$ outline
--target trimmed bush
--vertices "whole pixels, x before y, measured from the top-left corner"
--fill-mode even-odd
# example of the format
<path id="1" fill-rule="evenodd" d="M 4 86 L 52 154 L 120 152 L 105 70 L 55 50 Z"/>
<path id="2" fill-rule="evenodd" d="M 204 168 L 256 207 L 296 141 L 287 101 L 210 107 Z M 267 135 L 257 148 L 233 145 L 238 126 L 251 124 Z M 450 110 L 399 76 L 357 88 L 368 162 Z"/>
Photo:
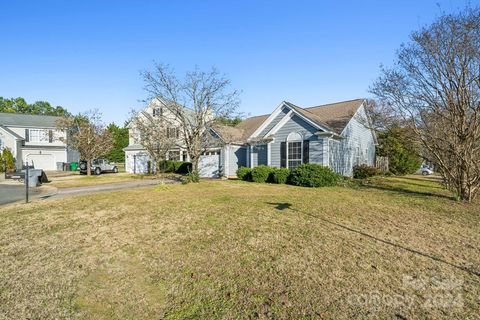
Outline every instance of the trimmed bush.
<path id="1" fill-rule="evenodd" d="M 375 176 L 380 174 L 379 170 L 375 167 L 370 166 L 363 164 L 362 165 L 354 166 L 353 169 L 353 177 L 356 179 L 365 179 L 370 177 Z"/>
<path id="2" fill-rule="evenodd" d="M 316 164 L 302 164 L 293 171 L 291 180 L 292 184 L 299 186 L 310 187 L 320 187 L 335 186 L 340 181 L 342 177 L 329 168 L 327 167 Z"/>
<path id="3" fill-rule="evenodd" d="M 265 165 L 261 165 L 252 169 L 251 176 L 252 181 L 255 182 L 259 183 L 263 183 L 267 182 L 273 169 L 272 168 Z"/>
<path id="4" fill-rule="evenodd" d="M 272 168 L 271 174 L 270 175 L 269 182 L 275 183 L 278 184 L 286 184 L 289 180 L 291 173 L 290 169 L 286 168 Z"/>
<path id="5" fill-rule="evenodd" d="M 174 163 L 174 172 L 178 174 L 186 174 L 192 171 L 192 163 L 188 162 L 178 161 L 173 161 Z"/>
<path id="6" fill-rule="evenodd" d="M 164 160 L 160 162 L 160 172 L 171 173 L 186 174 L 190 172 L 192 169 L 192 164 L 189 162 L 178 161 L 172 160 Z"/>
<path id="7" fill-rule="evenodd" d="M 251 181 L 252 168 L 243 167 L 239 167 L 236 172 L 238 179 L 245 181 Z"/>

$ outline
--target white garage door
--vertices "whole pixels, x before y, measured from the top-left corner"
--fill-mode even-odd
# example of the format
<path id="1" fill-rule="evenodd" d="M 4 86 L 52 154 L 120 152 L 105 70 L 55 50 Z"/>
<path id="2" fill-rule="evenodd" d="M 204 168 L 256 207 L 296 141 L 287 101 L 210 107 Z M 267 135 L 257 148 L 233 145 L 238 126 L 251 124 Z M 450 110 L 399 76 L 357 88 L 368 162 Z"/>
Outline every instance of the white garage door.
<path id="1" fill-rule="evenodd" d="M 130 168 L 130 172 L 139 174 L 142 173 L 148 173 L 149 166 L 148 165 L 150 158 L 148 155 L 142 154 L 136 154 L 130 156 L 130 164 L 129 162 Z"/>
<path id="2" fill-rule="evenodd" d="M 219 177 L 220 175 L 219 165 L 220 163 L 220 156 L 219 152 L 209 152 L 204 155 L 200 156 L 199 163 L 199 171 L 200 177 L 212 178 L 213 177 Z"/>
<path id="3" fill-rule="evenodd" d="M 31 154 L 27 156 L 28 163 L 31 165 L 33 162 L 35 169 L 52 170 L 56 170 L 56 166 L 54 156 L 51 154 Z"/>

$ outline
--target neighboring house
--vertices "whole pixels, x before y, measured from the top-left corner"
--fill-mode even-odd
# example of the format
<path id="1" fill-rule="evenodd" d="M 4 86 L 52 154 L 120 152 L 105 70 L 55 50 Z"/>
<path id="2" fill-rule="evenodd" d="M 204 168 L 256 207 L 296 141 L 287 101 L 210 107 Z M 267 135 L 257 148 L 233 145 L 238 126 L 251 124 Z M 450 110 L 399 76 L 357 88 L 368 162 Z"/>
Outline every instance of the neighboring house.
<path id="1" fill-rule="evenodd" d="M 235 127 L 219 126 L 212 128 L 212 135 L 217 141 L 202 155 L 199 165 L 200 175 L 204 177 L 236 176 L 236 171 L 240 166 L 255 167 L 262 164 L 274 167 L 284 167 L 293 169 L 303 163 L 315 163 L 330 167 L 335 171 L 345 176 L 353 176 L 353 166 L 361 164 L 374 165 L 375 158 L 376 137 L 374 131 L 368 128 L 368 121 L 365 110 L 365 99 L 359 99 L 307 108 L 302 108 L 288 102 L 282 102 L 271 114 L 247 118 Z M 126 150 L 126 169 L 130 172 L 146 172 L 148 156 L 140 145 L 131 143 Z M 171 159 L 190 160 L 185 151 L 180 146 L 178 150 L 172 150 Z M 146 110 L 152 113 L 155 107 L 151 105 Z"/>
<path id="2" fill-rule="evenodd" d="M 158 98 L 151 102 L 148 106 L 137 115 L 137 117 L 142 117 L 143 112 L 153 117 L 163 117 L 169 124 L 167 131 L 168 136 L 176 139 L 177 142 L 175 147 L 174 147 L 168 152 L 167 159 L 172 160 L 190 161 L 190 159 L 183 144 L 182 133 L 180 129 L 180 124 L 168 109 L 162 105 L 162 100 Z M 152 169 L 153 164 L 148 153 L 141 144 L 139 140 L 139 133 L 135 130 L 134 123 L 130 122 L 127 126 L 129 130 L 129 145 L 123 149 L 125 152 L 125 171 L 132 173 L 146 173 Z"/>
<path id="3" fill-rule="evenodd" d="M 57 170 L 57 162 L 74 162 L 80 160 L 77 152 L 69 149 L 59 138 L 65 136 L 64 132 L 56 130 L 56 121 L 61 117 L 37 115 L 8 113 L 0 113 L 0 150 L 6 147 L 11 150 L 15 160 L 15 165 L 19 169 L 27 162 L 37 168 L 45 170 Z"/>

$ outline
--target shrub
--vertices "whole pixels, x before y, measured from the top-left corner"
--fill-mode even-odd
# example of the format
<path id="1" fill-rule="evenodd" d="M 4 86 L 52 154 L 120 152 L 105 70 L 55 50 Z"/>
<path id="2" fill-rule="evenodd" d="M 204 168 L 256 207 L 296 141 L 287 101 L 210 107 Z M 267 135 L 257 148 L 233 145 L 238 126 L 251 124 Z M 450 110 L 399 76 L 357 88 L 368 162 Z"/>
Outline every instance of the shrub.
<path id="1" fill-rule="evenodd" d="M 362 165 L 358 165 L 353 167 L 353 177 L 356 179 L 365 179 L 379 174 L 380 173 L 378 169 L 374 167 L 363 164 Z"/>
<path id="2" fill-rule="evenodd" d="M 182 180 L 182 184 L 194 183 L 198 183 L 200 179 L 199 172 L 197 171 L 192 171 L 187 173 L 184 180 Z"/>
<path id="3" fill-rule="evenodd" d="M 187 174 L 192 171 L 192 163 L 188 162 L 178 161 L 173 161 L 174 163 L 174 172 L 178 174 Z"/>
<path id="4" fill-rule="evenodd" d="M 4 148 L 2 154 L 2 167 L 3 171 L 9 172 L 13 172 L 15 169 L 15 162 L 13 156 L 9 148 Z"/>
<path id="5" fill-rule="evenodd" d="M 270 182 L 280 184 L 284 184 L 288 182 L 291 175 L 291 173 L 290 169 L 286 168 L 272 168 L 272 169 L 269 180 Z"/>
<path id="6" fill-rule="evenodd" d="M 186 174 L 190 172 L 192 169 L 192 164 L 189 162 L 178 161 L 172 160 L 164 160 L 160 162 L 160 170 L 161 172 L 170 173 Z"/>
<path id="7" fill-rule="evenodd" d="M 379 133 L 378 137 L 379 141 L 379 145 L 376 150 L 378 155 L 388 157 L 389 169 L 394 175 L 400 175 L 411 174 L 418 170 L 423 160 L 418 155 L 419 151 L 417 145 L 412 137 L 413 134 L 408 129 L 395 126 L 386 131 Z"/>
<path id="8" fill-rule="evenodd" d="M 251 181 L 252 168 L 243 167 L 239 167 L 236 172 L 238 179 L 246 181 Z"/>
<path id="9" fill-rule="evenodd" d="M 272 171 L 272 168 L 265 165 L 261 165 L 252 169 L 251 176 L 251 181 L 259 183 L 263 183 L 267 182 L 269 178 Z"/>
<path id="10" fill-rule="evenodd" d="M 319 187 L 334 186 L 340 181 L 342 177 L 329 168 L 327 167 L 316 164 L 302 164 L 293 171 L 291 180 L 292 184 L 299 186 L 312 187 Z"/>
<path id="11" fill-rule="evenodd" d="M 175 168 L 174 167 L 173 161 L 169 160 L 163 160 L 161 161 L 160 162 L 160 168 L 159 168 L 161 172 L 169 173 L 174 172 Z"/>

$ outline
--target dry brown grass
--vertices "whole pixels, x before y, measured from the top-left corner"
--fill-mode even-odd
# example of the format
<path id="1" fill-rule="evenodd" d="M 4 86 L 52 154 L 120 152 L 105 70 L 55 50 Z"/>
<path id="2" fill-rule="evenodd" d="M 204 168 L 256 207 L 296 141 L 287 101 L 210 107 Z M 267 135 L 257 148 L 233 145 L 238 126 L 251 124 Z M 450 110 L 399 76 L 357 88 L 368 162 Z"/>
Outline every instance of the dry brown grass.
<path id="1" fill-rule="evenodd" d="M 30 318 L 149 319 L 222 319 L 255 318 L 293 319 L 330 318 L 478 318 L 480 287 L 480 209 L 478 205 L 467 205 L 448 199 L 448 194 L 433 182 L 417 179 L 375 180 L 369 187 L 309 189 L 283 185 L 266 185 L 233 181 L 204 181 L 199 184 L 166 186 L 119 192 L 3 208 L 0 217 L 0 318 L 13 319 Z"/>
<path id="2" fill-rule="evenodd" d="M 147 175 L 137 175 L 125 173 L 120 173 L 116 174 L 110 173 L 105 173 L 97 176 L 95 175 L 88 176 L 75 173 L 75 175 L 64 176 L 58 177 L 52 177 L 48 176 L 50 181 L 45 185 L 52 186 L 58 188 L 66 188 L 77 187 L 92 186 L 102 184 L 108 184 L 124 182 L 132 181 L 140 179 L 153 179 L 158 177 Z"/>

